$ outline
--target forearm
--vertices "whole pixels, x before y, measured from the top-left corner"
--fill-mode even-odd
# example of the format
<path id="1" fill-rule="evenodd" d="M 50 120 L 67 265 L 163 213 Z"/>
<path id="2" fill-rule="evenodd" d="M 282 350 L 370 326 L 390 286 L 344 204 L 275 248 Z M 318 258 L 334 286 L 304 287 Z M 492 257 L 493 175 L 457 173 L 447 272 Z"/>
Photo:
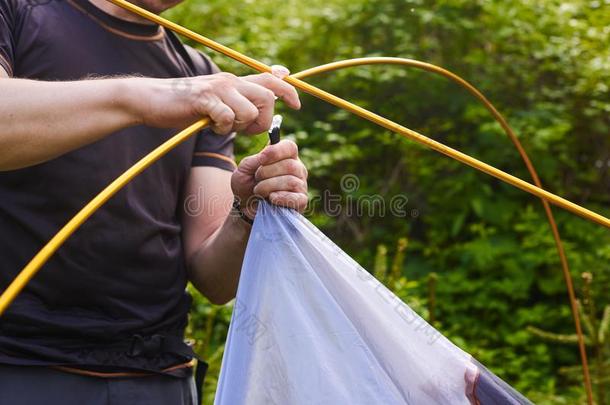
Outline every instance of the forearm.
<path id="1" fill-rule="evenodd" d="M 98 140 L 115 131 L 138 123 L 139 118 L 129 99 L 127 79 L 107 79 L 66 82 L 49 82 L 19 79 L 0 79 L 0 122 L 0 170 L 11 170 L 29 166 L 49 160 L 75 149 Z"/>
<path id="2" fill-rule="evenodd" d="M 224 304 L 235 297 L 245 251 L 250 233 L 251 226 L 236 215 L 229 215 L 219 230 L 201 245 L 192 256 L 189 265 L 189 272 L 190 280 L 197 289 L 212 302 L 216 304 Z"/>

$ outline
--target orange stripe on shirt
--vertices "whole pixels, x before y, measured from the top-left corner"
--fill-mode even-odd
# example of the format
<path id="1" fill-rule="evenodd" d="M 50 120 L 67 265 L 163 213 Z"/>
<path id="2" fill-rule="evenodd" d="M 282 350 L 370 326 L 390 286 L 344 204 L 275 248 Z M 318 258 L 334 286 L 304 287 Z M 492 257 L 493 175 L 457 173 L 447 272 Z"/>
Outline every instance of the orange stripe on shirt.
<path id="1" fill-rule="evenodd" d="M 194 156 L 206 157 L 210 157 L 226 161 L 230 163 L 235 167 L 237 167 L 237 165 L 233 159 L 227 156 L 218 153 L 208 152 L 196 152 L 195 151 Z"/>

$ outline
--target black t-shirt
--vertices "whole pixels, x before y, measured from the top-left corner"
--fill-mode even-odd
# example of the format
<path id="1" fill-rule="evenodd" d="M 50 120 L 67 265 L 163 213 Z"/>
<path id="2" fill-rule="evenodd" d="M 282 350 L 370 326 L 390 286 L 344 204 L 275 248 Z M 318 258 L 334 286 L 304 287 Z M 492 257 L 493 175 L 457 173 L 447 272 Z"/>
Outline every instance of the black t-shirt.
<path id="1" fill-rule="evenodd" d="M 153 335 L 183 336 L 190 300 L 185 288 L 187 280 L 181 235 L 181 208 L 185 182 L 192 166 L 208 165 L 227 170 L 234 170 L 232 158 L 233 138 L 205 131 L 176 148 L 137 177 L 100 209 L 77 231 L 42 269 L 0 319 L 0 364 L 74 364 L 161 369 L 182 360 L 170 354 L 135 357 L 124 350 L 135 334 L 146 340 Z M 0 0 L 0 65 L 13 77 L 47 80 L 76 80 L 94 76 L 136 75 L 163 78 L 213 74 L 217 69 L 207 57 L 181 44 L 175 36 L 161 27 L 127 22 L 108 15 L 85 0 Z M 89 200 L 135 162 L 177 131 L 139 126 L 122 130 L 99 141 L 42 164 L 23 169 L 0 173 L 0 290 L 4 290 L 35 253 Z"/>

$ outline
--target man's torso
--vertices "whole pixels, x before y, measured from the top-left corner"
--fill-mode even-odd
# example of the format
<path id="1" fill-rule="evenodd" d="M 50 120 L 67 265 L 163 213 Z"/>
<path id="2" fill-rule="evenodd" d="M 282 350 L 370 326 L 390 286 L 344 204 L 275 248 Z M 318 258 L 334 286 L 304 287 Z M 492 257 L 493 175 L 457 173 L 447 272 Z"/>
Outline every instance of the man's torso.
<path id="1" fill-rule="evenodd" d="M 169 334 L 181 338 L 191 300 L 185 292 L 186 276 L 180 232 L 181 196 L 198 140 L 191 139 L 175 149 L 130 183 L 89 219 L 43 268 L 0 320 L 0 363 L 19 364 L 78 364 L 162 368 L 177 362 L 171 355 L 154 359 L 129 359 L 122 346 L 97 353 L 98 348 L 111 347 L 118 342 L 129 342 L 133 335 Z M 187 52 L 177 39 L 160 27 L 129 23 L 105 14 L 85 0 L 1 0 L 4 20 L 10 27 L 10 46 L 3 37 L 4 59 L 10 59 L 9 73 L 14 77 L 44 80 L 77 80 L 93 76 L 137 75 L 164 78 L 211 74 L 214 68 L 204 57 Z M 139 126 L 122 130 L 101 140 L 48 162 L 24 169 L 0 173 L 0 291 L 5 289 L 19 271 L 34 255 L 80 208 L 126 169 L 169 137 L 176 131 Z"/>

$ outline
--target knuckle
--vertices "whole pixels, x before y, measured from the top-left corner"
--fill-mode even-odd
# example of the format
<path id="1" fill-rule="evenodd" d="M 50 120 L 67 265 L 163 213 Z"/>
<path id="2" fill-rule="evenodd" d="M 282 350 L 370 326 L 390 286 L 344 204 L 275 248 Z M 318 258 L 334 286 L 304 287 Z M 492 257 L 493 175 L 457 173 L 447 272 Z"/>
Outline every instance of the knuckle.
<path id="1" fill-rule="evenodd" d="M 224 78 L 218 78 L 220 79 L 216 79 L 216 86 L 224 90 L 231 88 L 233 86 L 233 82 L 231 80 Z"/>
<path id="2" fill-rule="evenodd" d="M 238 77 L 234 75 L 234 74 L 226 72 L 220 72 L 216 74 L 219 77 L 228 80 L 234 80 Z"/>
<path id="3" fill-rule="evenodd" d="M 288 188 L 291 190 L 299 190 L 302 186 L 302 181 L 299 179 L 293 176 L 291 176 L 288 180 Z"/>
<path id="4" fill-rule="evenodd" d="M 298 153 L 298 146 L 294 141 L 289 139 L 285 139 L 284 142 L 287 146 L 288 150 L 291 154 L 292 155 L 297 155 Z"/>
<path id="5" fill-rule="evenodd" d="M 244 114 L 244 119 L 247 121 L 254 121 L 258 118 L 259 114 L 258 110 L 254 105 L 250 105 L 246 112 Z"/>
<path id="6" fill-rule="evenodd" d="M 269 194 L 267 190 L 267 186 L 266 182 L 260 182 L 260 183 L 256 185 L 253 189 L 253 193 L 258 196 L 265 197 Z"/>
<path id="7" fill-rule="evenodd" d="M 217 120 L 219 124 L 228 126 L 232 125 L 233 121 L 234 121 L 235 117 L 234 113 L 230 110 L 226 110 L 220 114 Z"/>
<path id="8" fill-rule="evenodd" d="M 275 161 L 276 159 L 277 154 L 276 149 L 273 144 L 272 146 L 267 147 L 263 152 L 267 160 Z"/>
<path id="9" fill-rule="evenodd" d="M 210 85 L 209 82 L 198 82 L 195 87 L 195 94 L 199 97 L 204 97 L 212 90 Z"/>
<path id="10" fill-rule="evenodd" d="M 266 89 L 266 87 L 263 91 L 263 99 L 266 103 L 271 104 L 273 104 L 275 100 L 275 96 L 274 92 L 269 89 Z"/>
<path id="11" fill-rule="evenodd" d="M 214 86 L 219 88 L 226 89 L 234 86 L 235 82 L 235 78 L 232 74 L 219 73 L 218 76 L 213 79 Z"/>
<path id="12" fill-rule="evenodd" d="M 293 174 L 298 174 L 300 171 L 301 173 L 301 166 L 298 161 L 294 160 L 295 159 L 291 159 L 287 161 L 287 168 L 289 172 Z"/>
<path id="13" fill-rule="evenodd" d="M 275 76 L 271 73 L 269 72 L 265 72 L 261 74 L 261 78 L 265 80 L 266 81 L 271 81 L 275 79 Z"/>
<path id="14" fill-rule="evenodd" d="M 209 104 L 205 98 L 198 98 L 194 101 L 193 106 L 193 110 L 194 108 L 195 113 L 199 114 L 206 115 L 210 112 L 209 105 Z"/>

